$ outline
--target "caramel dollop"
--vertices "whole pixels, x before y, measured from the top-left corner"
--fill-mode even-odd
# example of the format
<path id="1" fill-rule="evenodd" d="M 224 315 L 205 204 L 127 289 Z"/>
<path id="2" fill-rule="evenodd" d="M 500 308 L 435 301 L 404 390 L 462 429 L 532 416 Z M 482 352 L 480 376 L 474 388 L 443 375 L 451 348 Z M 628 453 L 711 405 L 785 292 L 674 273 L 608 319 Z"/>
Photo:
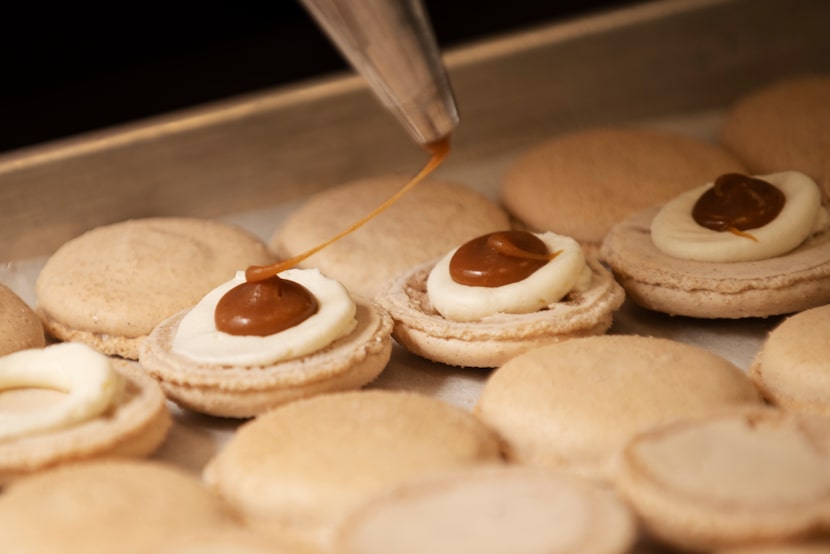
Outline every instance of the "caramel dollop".
<path id="1" fill-rule="evenodd" d="M 293 281 L 283 279 L 275 275 L 269 278 L 254 282 L 246 281 L 227 292 L 217 303 L 214 316 L 216 328 L 220 331 L 233 335 L 244 335 L 267 336 L 295 326 L 318 312 L 318 304 L 313 294 L 303 286 Z"/>
<path id="2" fill-rule="evenodd" d="M 497 287 L 518 282 L 526 278 L 550 261 L 557 253 L 551 254 L 543 241 L 531 233 L 524 231 L 500 231 L 478 237 L 459 247 L 452 257 L 449 264 L 450 275 L 455 282 L 466 286 Z"/>
<path id="3" fill-rule="evenodd" d="M 764 226 L 774 220 L 784 207 L 786 197 L 781 190 L 769 182 L 756 178 L 736 173 L 730 173 L 718 177 L 713 186 L 703 193 L 694 205 L 692 216 L 699 225 L 717 231 L 743 231 Z"/>

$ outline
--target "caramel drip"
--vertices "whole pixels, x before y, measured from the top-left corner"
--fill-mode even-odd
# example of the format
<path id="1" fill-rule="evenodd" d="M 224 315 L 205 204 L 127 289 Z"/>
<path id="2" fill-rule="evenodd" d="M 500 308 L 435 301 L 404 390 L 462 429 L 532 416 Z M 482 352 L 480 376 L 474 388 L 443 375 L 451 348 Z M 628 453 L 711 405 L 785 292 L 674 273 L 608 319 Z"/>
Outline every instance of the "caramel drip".
<path id="1" fill-rule="evenodd" d="M 451 278 L 457 283 L 468 286 L 497 287 L 518 282 L 526 278 L 557 256 L 560 252 L 549 252 L 546 244 L 536 236 L 526 231 L 501 231 L 480 236 L 459 247 L 451 258 L 449 268 Z"/>
<path id="2" fill-rule="evenodd" d="M 353 232 L 387 209 L 405 194 L 422 181 L 439 166 L 449 153 L 450 147 L 449 137 L 424 146 L 432 156 L 422 169 L 403 187 L 392 196 L 361 219 L 343 231 L 322 243 L 294 257 L 266 266 L 252 266 L 247 269 L 245 274 L 247 282 L 255 282 L 265 280 L 295 266 L 304 260 L 345 236 Z"/>

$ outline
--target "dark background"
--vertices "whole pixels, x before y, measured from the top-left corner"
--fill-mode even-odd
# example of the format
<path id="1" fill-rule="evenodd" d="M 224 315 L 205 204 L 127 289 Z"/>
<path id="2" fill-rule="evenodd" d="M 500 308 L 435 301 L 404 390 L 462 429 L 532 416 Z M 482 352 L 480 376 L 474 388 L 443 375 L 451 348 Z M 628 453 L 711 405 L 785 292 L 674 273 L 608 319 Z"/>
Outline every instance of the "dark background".
<path id="1" fill-rule="evenodd" d="M 165 5 L 141 2 L 99 4 L 31 2 L 0 12 L 0 151 L 6 151 L 277 85 L 345 68 L 343 60 L 296 1 L 191 3 L 170 1 Z M 634 0 L 425 0 L 440 45 L 444 48 L 488 36 L 557 21 L 638 1 Z"/>

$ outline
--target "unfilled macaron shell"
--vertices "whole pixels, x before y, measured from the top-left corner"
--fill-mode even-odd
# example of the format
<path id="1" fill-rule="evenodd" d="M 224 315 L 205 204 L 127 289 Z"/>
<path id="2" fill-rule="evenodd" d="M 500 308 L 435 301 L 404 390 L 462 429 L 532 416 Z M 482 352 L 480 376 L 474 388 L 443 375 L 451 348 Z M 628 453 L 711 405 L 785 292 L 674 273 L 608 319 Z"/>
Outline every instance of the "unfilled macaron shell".
<path id="1" fill-rule="evenodd" d="M 232 511 L 202 486 L 198 480 L 173 467 L 153 462 L 106 461 L 71 465 L 17 481 L 0 495 L 0 531 L 4 552 L 49 552 L 71 554 L 143 554 L 157 551 L 172 538 L 180 535 L 237 526 Z"/>
<path id="2" fill-rule="evenodd" d="M 830 305 L 825 305 L 790 316 L 774 329 L 767 337 L 750 370 L 750 377 L 766 399 L 783 408 L 800 410 L 830 416 L 830 342 L 827 337 L 830 326 Z"/>
<path id="3" fill-rule="evenodd" d="M 670 545 L 689 550 L 707 550 L 800 539 L 830 528 L 830 426 L 827 418 L 803 416 L 772 410 L 754 409 L 736 413 L 680 422 L 646 432 L 632 440 L 623 452 L 615 484 L 640 517 L 651 534 Z"/>
<path id="4" fill-rule="evenodd" d="M 432 471 L 500 459 L 497 437 L 469 413 L 435 399 L 410 393 L 373 390 L 323 395 L 290 403 L 262 415 L 242 427 L 204 470 L 205 481 L 243 514 L 247 521 L 263 531 L 283 535 L 292 532 L 324 545 L 338 520 L 350 509 L 391 485 Z"/>
<path id="5" fill-rule="evenodd" d="M 818 75 L 808 75 L 779 81 L 758 89 L 739 99 L 726 115 L 721 133 L 721 142 L 739 158 L 753 173 L 768 173 L 787 170 L 796 170 L 805 173 L 822 185 L 830 182 L 830 74 Z"/>
<path id="6" fill-rule="evenodd" d="M 591 477 L 609 478 L 613 472 L 616 455 L 631 437 L 654 426 L 685 418 L 704 415 L 733 406 L 760 405 L 761 399 L 752 384 L 741 370 L 726 360 L 701 348 L 667 339 L 621 335 L 605 335 L 596 337 L 578 338 L 533 350 L 514 358 L 495 371 L 487 381 L 475 410 L 477 415 L 504 438 L 507 458 L 520 463 L 553 468 L 564 467 Z"/>
<path id="7" fill-rule="evenodd" d="M 39 319 L 32 309 L 16 294 L 6 286 L 0 284 L 0 356 L 28 348 L 35 348 L 45 346 L 44 330 Z"/>
<path id="8" fill-rule="evenodd" d="M 629 510 L 610 489 L 566 474 L 517 466 L 472 468 L 437 474 L 426 479 L 410 481 L 370 501 L 349 516 L 337 533 L 334 550 L 335 554 L 382 554 L 393 552 L 400 554 L 454 554 L 467 552 L 479 554 L 620 554 L 629 550 L 636 536 L 634 519 Z"/>

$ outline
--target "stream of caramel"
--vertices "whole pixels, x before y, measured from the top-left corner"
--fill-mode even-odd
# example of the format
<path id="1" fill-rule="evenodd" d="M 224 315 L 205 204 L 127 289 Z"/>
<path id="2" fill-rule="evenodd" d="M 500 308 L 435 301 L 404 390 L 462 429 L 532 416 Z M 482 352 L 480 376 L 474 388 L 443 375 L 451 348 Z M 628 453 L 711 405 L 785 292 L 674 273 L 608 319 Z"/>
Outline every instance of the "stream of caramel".
<path id="1" fill-rule="evenodd" d="M 259 282 L 270 278 L 285 270 L 289 269 L 343 237 L 353 232 L 394 204 L 397 200 L 423 180 L 436 169 L 449 153 L 450 147 L 449 137 L 447 137 L 436 142 L 425 145 L 425 149 L 430 153 L 431 157 L 421 170 L 403 187 L 392 196 L 364 217 L 343 231 L 322 243 L 294 257 L 267 266 L 250 266 L 245 273 L 246 281 L 251 282 Z"/>

